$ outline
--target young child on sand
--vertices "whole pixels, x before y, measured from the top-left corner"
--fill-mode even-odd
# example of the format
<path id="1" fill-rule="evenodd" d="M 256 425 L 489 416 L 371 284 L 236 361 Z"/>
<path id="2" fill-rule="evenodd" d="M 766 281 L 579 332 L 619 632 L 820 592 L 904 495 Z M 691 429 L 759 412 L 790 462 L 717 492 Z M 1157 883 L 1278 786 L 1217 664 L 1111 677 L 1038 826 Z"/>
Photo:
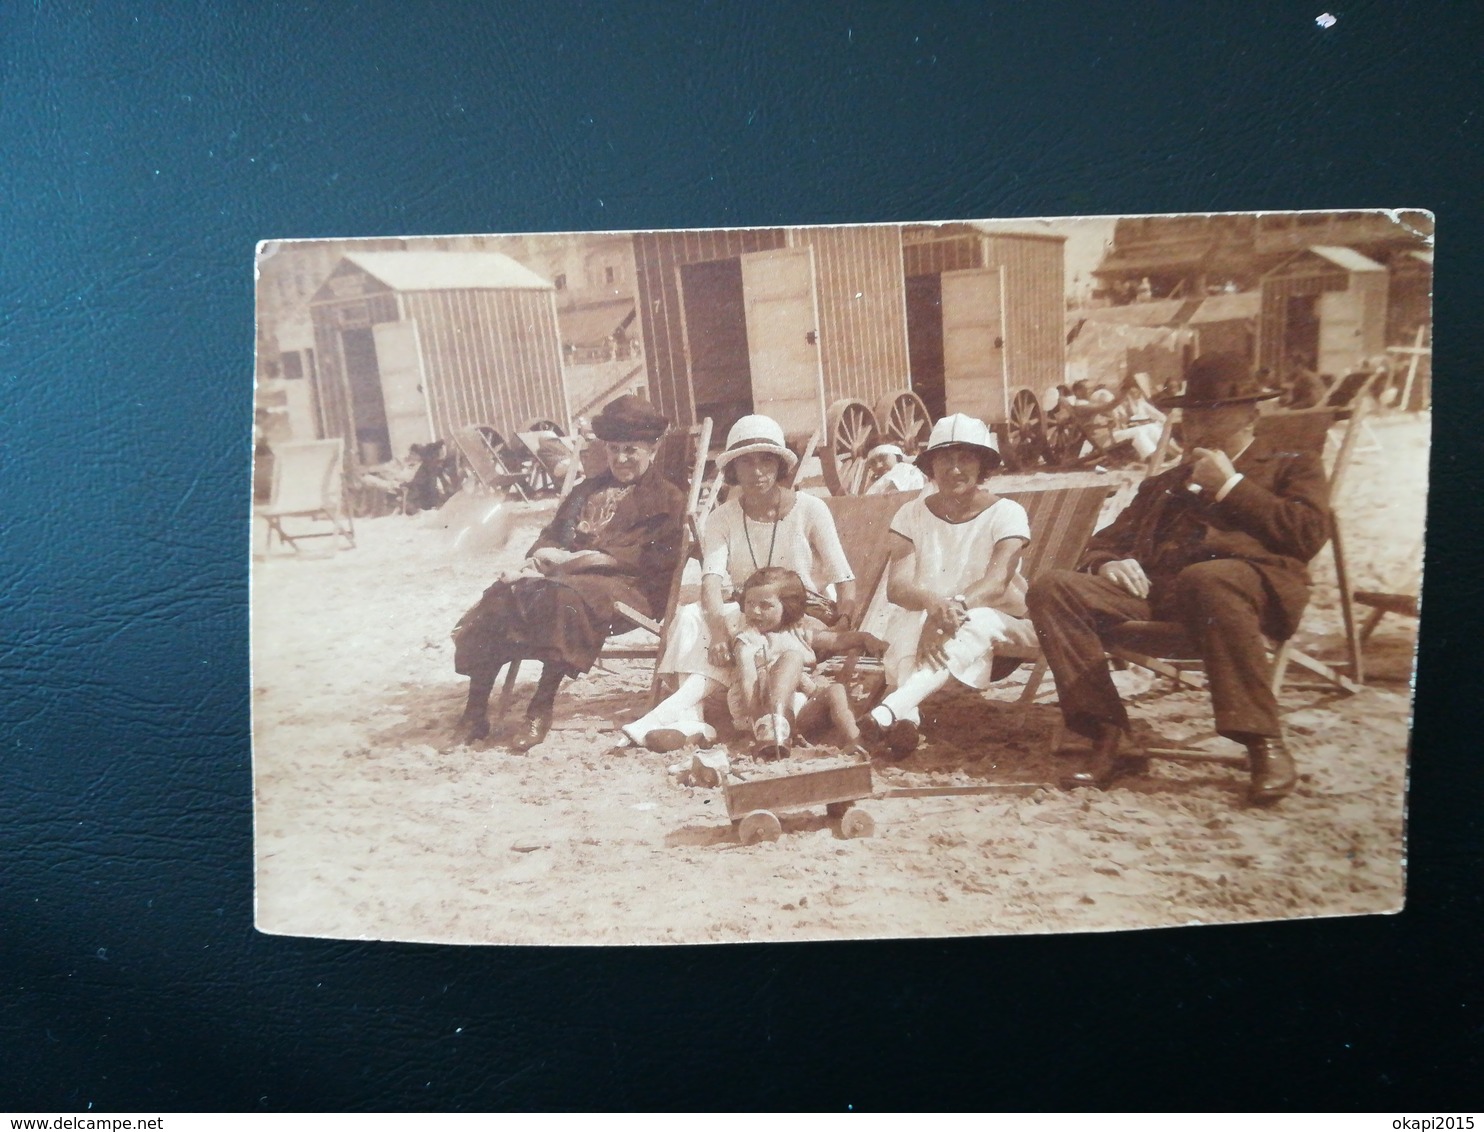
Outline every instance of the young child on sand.
<path id="1" fill-rule="evenodd" d="M 755 753 L 760 757 L 786 757 L 791 733 L 789 718 L 813 704 L 822 706 L 852 748 L 858 746 L 860 737 L 844 686 L 816 681 L 812 674 L 817 660 L 816 651 L 837 652 L 857 650 L 879 656 L 886 648 L 885 642 L 867 633 L 852 630 L 834 631 L 805 613 L 806 591 L 800 576 L 790 570 L 771 566 L 755 572 L 744 584 L 739 598 L 745 625 L 734 640 L 733 654 L 738 673 L 728 692 L 728 704 L 737 729 L 751 732 L 759 743 Z"/>

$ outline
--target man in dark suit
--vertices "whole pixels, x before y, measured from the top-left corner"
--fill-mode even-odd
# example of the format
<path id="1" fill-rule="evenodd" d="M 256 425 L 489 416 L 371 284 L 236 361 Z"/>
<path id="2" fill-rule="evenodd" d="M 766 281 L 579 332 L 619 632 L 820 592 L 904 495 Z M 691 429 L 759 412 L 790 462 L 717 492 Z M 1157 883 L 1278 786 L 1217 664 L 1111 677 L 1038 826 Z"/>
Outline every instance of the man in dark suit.
<path id="1" fill-rule="evenodd" d="M 1240 355 L 1220 354 L 1198 358 L 1187 371 L 1184 394 L 1161 402 L 1160 408 L 1182 407 L 1186 456 L 1183 464 L 1143 482 L 1129 507 L 1091 540 L 1077 571 L 1048 571 L 1031 586 L 1027 603 L 1056 683 L 1066 726 L 1094 740 L 1091 762 L 1066 785 L 1104 788 L 1138 764 L 1119 752 L 1128 730 L 1128 715 L 1111 680 L 1100 635 L 1124 621 L 1179 621 L 1202 653 L 1219 734 L 1244 744 L 1249 754 L 1254 804 L 1272 803 L 1292 792 L 1298 775 L 1283 741 L 1265 640 L 1286 640 L 1296 629 L 1309 595 L 1307 564 L 1329 538 L 1328 490 L 1318 454 L 1281 449 L 1254 436 L 1259 402 L 1280 394 L 1261 387 Z"/>

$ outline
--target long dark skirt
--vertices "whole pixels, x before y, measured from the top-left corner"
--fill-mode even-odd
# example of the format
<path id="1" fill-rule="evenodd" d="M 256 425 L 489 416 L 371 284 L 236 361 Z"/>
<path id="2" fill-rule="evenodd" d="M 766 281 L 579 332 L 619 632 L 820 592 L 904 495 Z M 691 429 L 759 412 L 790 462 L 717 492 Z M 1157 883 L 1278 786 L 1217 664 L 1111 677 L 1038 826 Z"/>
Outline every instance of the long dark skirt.
<path id="1" fill-rule="evenodd" d="M 569 674 L 586 672 L 593 665 L 606 638 L 616 629 L 621 631 L 628 625 L 614 610 L 613 601 L 623 601 L 647 614 L 649 605 L 628 579 L 616 576 L 578 575 L 560 579 L 522 579 L 510 584 L 496 582 L 485 591 L 479 602 L 462 617 L 454 630 L 456 672 L 465 676 L 491 675 L 502 665 L 517 658 L 564 665 Z"/>

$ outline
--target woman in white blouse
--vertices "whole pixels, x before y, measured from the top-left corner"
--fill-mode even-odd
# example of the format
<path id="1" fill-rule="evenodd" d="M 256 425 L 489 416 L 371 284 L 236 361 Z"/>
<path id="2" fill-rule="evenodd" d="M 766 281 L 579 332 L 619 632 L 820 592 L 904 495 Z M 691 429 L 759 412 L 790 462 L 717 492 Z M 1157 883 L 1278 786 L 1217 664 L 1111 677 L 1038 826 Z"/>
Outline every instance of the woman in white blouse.
<path id="1" fill-rule="evenodd" d="M 959 413 L 938 421 L 917 461 L 937 489 L 905 504 L 893 517 L 887 595 L 891 607 L 882 636 L 889 642 L 884 662 L 890 691 L 881 704 L 858 721 L 865 745 L 903 757 L 918 746 L 919 704 L 953 678 L 970 687 L 983 690 L 1000 674 L 995 670 L 993 650 L 999 643 L 1034 644 L 1034 631 L 1026 617 L 1025 582 L 1018 565 L 1030 537 L 1027 515 L 1020 503 L 995 495 L 983 483 L 1001 462 L 996 439 L 983 422 Z"/>
<path id="2" fill-rule="evenodd" d="M 786 447 L 782 427 L 765 415 L 749 415 L 735 422 L 717 463 L 734 492 L 708 517 L 703 535 L 701 603 L 682 606 L 673 619 L 658 671 L 679 677 L 678 690 L 649 713 L 621 729 L 632 743 L 668 751 L 699 735 L 712 740 L 715 733 L 701 720 L 701 703 L 710 694 L 726 689 L 732 678 L 732 640 L 741 626 L 740 611 L 732 596 L 755 571 L 771 565 L 797 572 L 809 592 L 823 596 L 832 585 L 838 628 L 852 628 L 856 617 L 856 586 L 829 509 L 821 499 L 788 488 L 782 483 L 794 470 L 798 458 Z"/>

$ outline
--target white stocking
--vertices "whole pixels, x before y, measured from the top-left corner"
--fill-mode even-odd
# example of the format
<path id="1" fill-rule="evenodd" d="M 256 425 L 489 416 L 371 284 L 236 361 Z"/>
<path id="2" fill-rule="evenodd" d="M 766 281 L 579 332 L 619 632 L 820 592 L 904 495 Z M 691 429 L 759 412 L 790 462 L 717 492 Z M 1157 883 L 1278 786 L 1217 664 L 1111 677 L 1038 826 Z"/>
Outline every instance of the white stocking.
<path id="1" fill-rule="evenodd" d="M 948 668 L 944 666 L 934 669 L 922 667 L 916 669 L 871 712 L 872 718 L 883 726 L 888 726 L 894 719 L 910 721 L 915 724 L 920 723 L 920 715 L 917 709 L 922 701 L 945 686 L 951 675 Z"/>
<path id="2" fill-rule="evenodd" d="M 650 731 L 661 729 L 674 729 L 691 736 L 703 734 L 707 728 L 702 719 L 701 704 L 711 690 L 719 688 L 719 684 L 700 673 L 692 673 L 682 679 L 677 690 L 643 717 L 621 728 L 622 732 L 637 745 L 641 745 Z"/>

